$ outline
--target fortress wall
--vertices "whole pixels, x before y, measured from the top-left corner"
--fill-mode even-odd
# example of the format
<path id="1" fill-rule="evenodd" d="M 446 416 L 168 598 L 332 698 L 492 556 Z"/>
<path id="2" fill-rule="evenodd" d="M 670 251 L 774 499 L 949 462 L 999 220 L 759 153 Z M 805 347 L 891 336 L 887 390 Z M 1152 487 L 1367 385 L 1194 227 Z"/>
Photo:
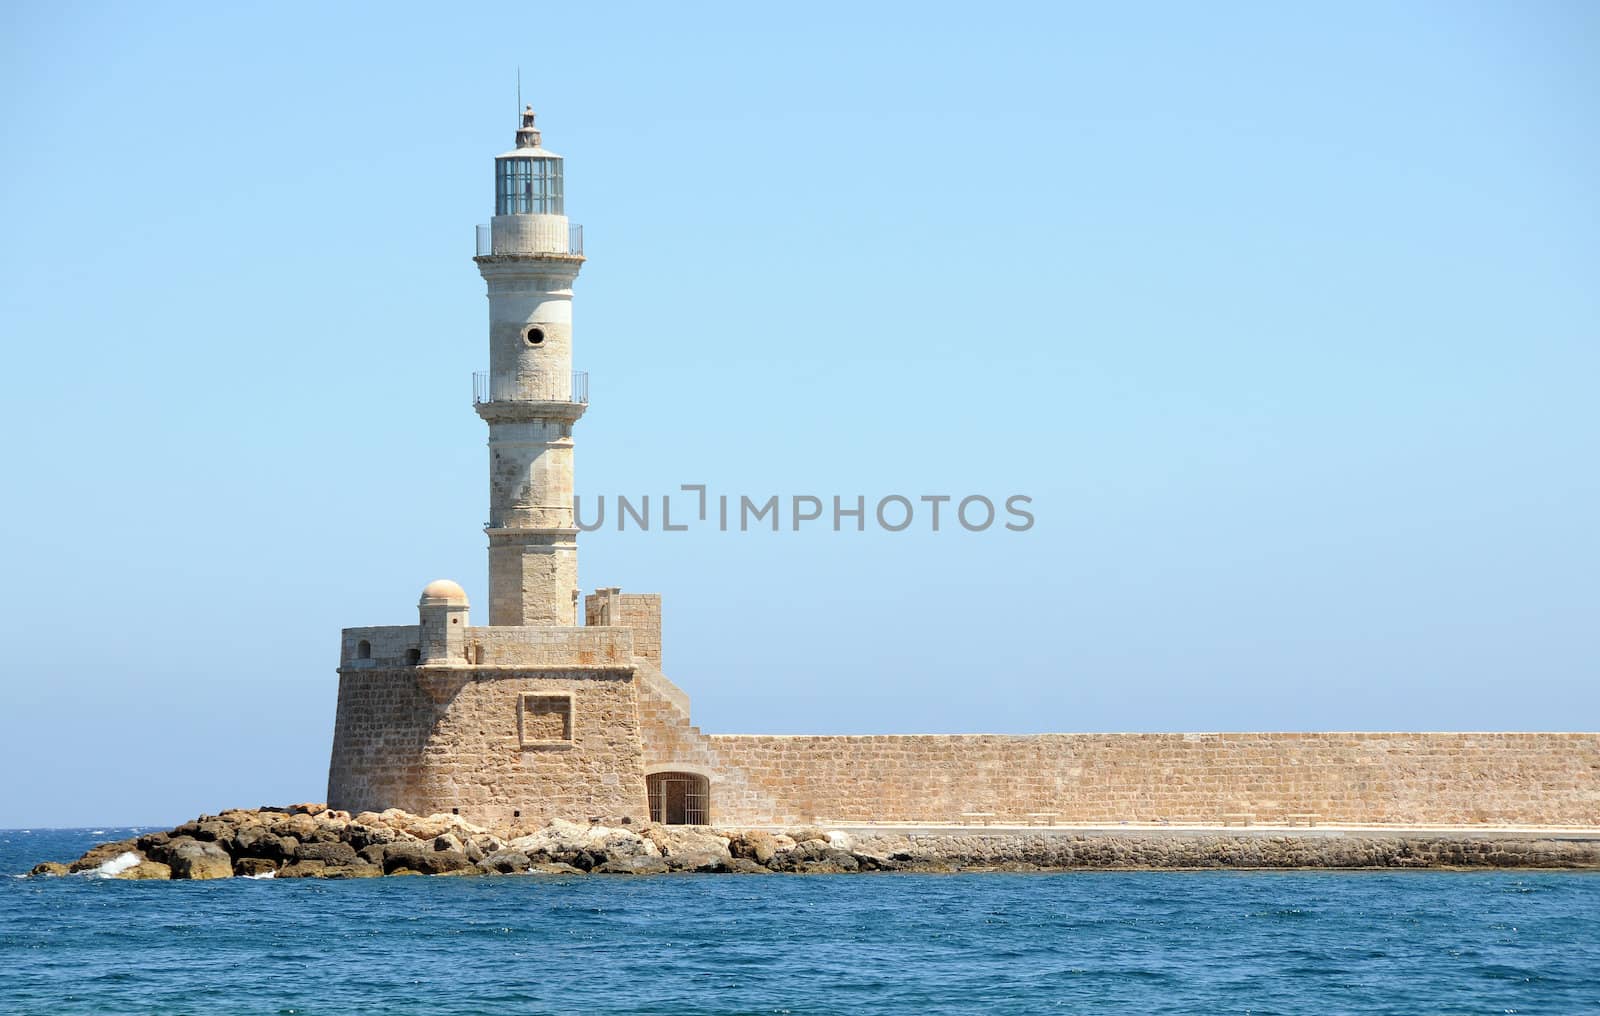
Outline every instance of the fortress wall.
<path id="1" fill-rule="evenodd" d="M 546 627 L 540 626 L 474 627 L 468 626 L 464 638 L 471 661 L 487 666 L 532 667 L 553 666 L 629 666 L 634 654 L 634 633 L 625 627 Z M 482 646 L 482 659 L 472 655 L 475 646 Z"/>
<path id="2" fill-rule="evenodd" d="M 661 626 L 661 607 L 662 599 L 660 594 L 623 594 L 618 587 L 601 588 L 585 597 L 585 626 L 618 626 L 632 629 L 635 655 L 659 669 L 662 662 Z"/>
<path id="3" fill-rule="evenodd" d="M 1068 823 L 1160 822 L 1213 825 L 1247 813 L 1258 823 L 1282 823 L 1292 815 L 1314 814 L 1318 822 L 1385 825 L 1488 824 L 1600 826 L 1600 733 L 1239 733 L 1231 734 L 1095 734 L 808 737 L 712 735 L 704 740 L 737 780 L 712 782 L 712 812 L 718 824 L 919 822 L 959 823 L 965 813 L 992 813 L 991 823 L 1028 822 L 1030 813 L 1049 813 Z"/>
<path id="4" fill-rule="evenodd" d="M 647 819 L 636 687 L 631 667 L 605 669 L 526 671 L 487 671 L 464 668 L 349 669 L 342 671 L 328 792 L 329 806 L 354 812 L 398 807 L 419 814 L 458 812 L 472 822 L 497 827 L 536 825 L 552 818 L 627 817 L 638 823 Z"/>

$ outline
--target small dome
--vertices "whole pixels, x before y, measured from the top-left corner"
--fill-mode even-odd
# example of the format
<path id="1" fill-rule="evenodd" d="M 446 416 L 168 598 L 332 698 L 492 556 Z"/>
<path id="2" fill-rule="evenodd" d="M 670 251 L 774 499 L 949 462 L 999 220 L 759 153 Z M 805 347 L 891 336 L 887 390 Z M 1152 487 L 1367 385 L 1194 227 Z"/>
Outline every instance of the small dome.
<path id="1" fill-rule="evenodd" d="M 465 591 L 460 585 L 453 581 L 445 579 L 439 579 L 429 583 L 423 591 L 421 597 L 423 601 L 434 600 L 444 600 L 462 603 L 466 603 L 467 599 Z"/>

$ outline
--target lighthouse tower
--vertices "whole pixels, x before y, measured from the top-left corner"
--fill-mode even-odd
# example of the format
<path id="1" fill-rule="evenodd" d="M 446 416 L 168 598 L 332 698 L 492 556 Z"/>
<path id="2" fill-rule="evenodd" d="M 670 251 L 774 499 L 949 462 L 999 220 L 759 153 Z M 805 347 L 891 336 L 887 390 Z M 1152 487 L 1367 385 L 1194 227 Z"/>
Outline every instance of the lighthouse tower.
<path id="1" fill-rule="evenodd" d="M 488 228 L 480 226 L 476 262 L 487 286 L 490 314 L 490 369 L 474 378 L 474 406 L 489 428 L 490 475 L 489 544 L 490 626 L 577 625 L 578 582 L 573 499 L 573 426 L 587 407 L 587 377 L 572 371 L 572 286 L 583 264 L 581 227 L 570 226 L 564 208 L 562 157 L 542 147 L 531 105 L 522 112 L 514 149 L 495 157 L 495 214 Z"/>

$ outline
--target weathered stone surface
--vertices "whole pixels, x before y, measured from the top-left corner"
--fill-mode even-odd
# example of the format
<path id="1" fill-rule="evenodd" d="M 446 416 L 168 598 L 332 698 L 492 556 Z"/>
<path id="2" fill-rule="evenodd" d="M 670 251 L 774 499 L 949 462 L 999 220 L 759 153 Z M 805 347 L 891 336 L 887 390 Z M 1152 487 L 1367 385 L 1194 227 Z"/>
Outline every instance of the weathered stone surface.
<path id="1" fill-rule="evenodd" d="M 35 876 L 48 876 L 57 877 L 69 874 L 70 870 L 68 865 L 57 862 L 47 862 L 38 863 L 30 870 L 29 874 Z"/>
<path id="2" fill-rule="evenodd" d="M 475 867 L 463 852 L 453 850 L 437 851 L 429 849 L 428 845 L 420 843 L 395 843 L 387 846 L 384 856 L 383 867 L 386 872 L 393 872 L 399 869 L 406 869 L 426 874 L 435 875 Z"/>
<path id="3" fill-rule="evenodd" d="M 134 866 L 115 874 L 113 878 L 128 880 L 167 880 L 172 878 L 172 869 L 167 865 L 159 862 L 146 859 Z"/>
<path id="4" fill-rule="evenodd" d="M 116 858 L 125 853 L 138 852 L 137 839 L 126 839 L 98 845 L 70 864 L 69 871 L 74 873 L 96 869 L 102 864 Z"/>
<path id="5" fill-rule="evenodd" d="M 239 829 L 236 835 L 232 852 L 235 856 L 263 858 L 281 862 L 293 858 L 299 844 L 295 838 L 274 834 L 267 825 L 258 823 L 245 826 Z"/>
<path id="6" fill-rule="evenodd" d="M 557 820 L 509 843 L 460 823 L 423 841 L 397 828 L 358 822 L 339 812 L 230 812 L 225 819 L 207 816 L 169 831 L 96 846 L 69 866 L 46 861 L 34 872 L 82 871 L 132 878 L 210 878 L 278 872 L 285 877 L 367 877 L 378 874 L 571 873 L 646 874 L 663 872 L 778 871 L 808 874 L 865 871 L 1039 870 L 1095 868 L 1600 867 L 1600 833 L 1372 831 L 1324 829 L 1283 830 L 1168 827 L 1118 830 L 1050 829 L 821 830 L 811 826 L 786 833 L 649 825 L 638 830 Z M 402 824 L 428 831 L 446 817 L 390 816 Z M 270 831 L 279 827 L 310 829 L 306 842 Z M 182 831 L 218 837 L 201 840 Z"/>
<path id="7" fill-rule="evenodd" d="M 610 858 L 592 869 L 593 873 L 604 874 L 653 875 L 665 873 L 670 870 L 666 861 L 659 857 L 636 855 Z"/>
<path id="8" fill-rule="evenodd" d="M 358 859 L 356 850 L 346 842 L 313 842 L 301 844 L 295 851 L 294 857 L 298 861 L 318 860 L 330 865 L 346 865 L 356 863 Z"/>
<path id="9" fill-rule="evenodd" d="M 530 858 L 523 852 L 509 848 L 493 852 L 477 862 L 479 867 L 488 872 L 503 874 L 516 874 L 528 871 L 532 863 Z"/>
<path id="10" fill-rule="evenodd" d="M 171 867 L 171 878 L 196 880 L 226 878 L 233 877 L 232 861 L 228 854 L 214 842 L 205 842 L 182 838 L 169 845 L 164 862 Z"/>

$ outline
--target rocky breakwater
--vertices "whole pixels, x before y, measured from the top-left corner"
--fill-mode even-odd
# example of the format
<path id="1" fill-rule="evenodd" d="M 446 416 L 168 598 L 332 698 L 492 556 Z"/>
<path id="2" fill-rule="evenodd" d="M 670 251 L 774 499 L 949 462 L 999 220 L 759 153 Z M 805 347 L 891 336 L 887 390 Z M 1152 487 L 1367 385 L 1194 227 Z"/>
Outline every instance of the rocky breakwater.
<path id="1" fill-rule="evenodd" d="M 89 874 L 121 879 L 314 878 L 359 878 L 392 875 L 588 874 L 654 874 L 672 872 L 846 872 L 894 865 L 887 859 L 852 852 L 846 835 L 805 828 L 789 834 L 650 825 L 634 828 L 556 820 L 541 828 L 504 835 L 448 815 L 417 816 L 395 809 L 355 814 L 308 803 L 287 808 L 238 809 L 201 817 L 166 831 L 98 845 L 71 863 L 43 862 L 31 869 L 34 876 Z"/>
<path id="2" fill-rule="evenodd" d="M 554 821 L 541 828 L 495 832 L 450 815 L 415 816 L 396 809 L 356 814 L 310 805 L 229 811 L 135 838 L 98 845 L 70 864 L 41 862 L 32 875 L 94 874 L 121 879 L 356 878 L 390 875 L 593 874 L 643 875 L 673 872 L 788 873 L 1114 869 L 1514 867 L 1600 867 L 1600 835 L 1499 832 L 1393 832 L 1326 830 L 1018 830 L 826 831 L 812 826 L 776 831 Z"/>

